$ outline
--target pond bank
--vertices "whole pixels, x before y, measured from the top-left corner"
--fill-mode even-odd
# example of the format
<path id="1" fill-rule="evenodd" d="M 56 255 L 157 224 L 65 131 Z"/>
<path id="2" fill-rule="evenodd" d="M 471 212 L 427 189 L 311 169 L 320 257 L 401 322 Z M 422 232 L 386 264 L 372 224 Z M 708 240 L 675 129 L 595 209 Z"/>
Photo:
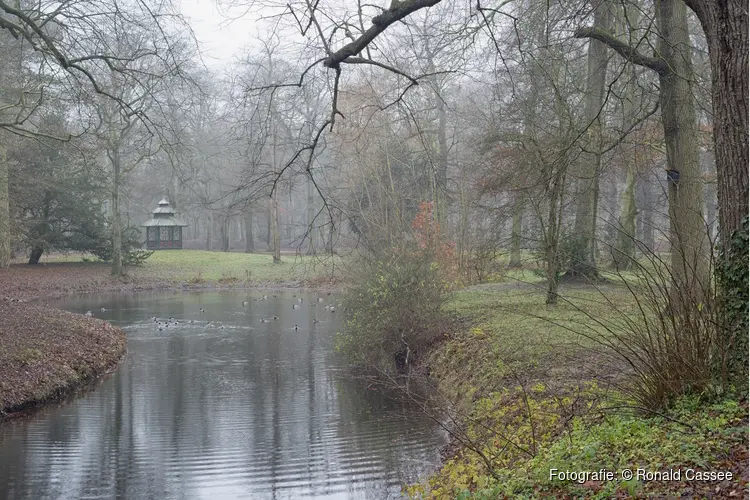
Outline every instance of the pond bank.
<path id="1" fill-rule="evenodd" d="M 421 483 L 406 488 L 410 498 L 450 499 L 541 498 L 685 497 L 748 498 L 748 403 L 746 395 L 726 395 L 718 397 L 683 397 L 661 414 L 643 414 L 622 391 L 628 370 L 582 334 L 604 325 L 614 325 L 634 304 L 628 291 L 612 286 L 606 289 L 609 302 L 593 287 L 563 287 L 564 300 L 556 308 L 544 308 L 544 289 L 497 286 L 477 286 L 458 291 L 445 308 L 463 321 L 461 327 L 433 349 L 424 361 L 441 396 L 440 407 L 449 415 L 455 439 L 440 470 Z M 648 471 L 682 470 L 682 481 L 647 481 L 617 477 L 610 480 L 550 480 L 550 471 L 619 471 L 640 469 Z M 691 481 L 687 470 L 731 472 L 733 478 L 713 481 Z"/>
<path id="2" fill-rule="evenodd" d="M 56 402 L 92 383 L 115 368 L 126 352 L 125 333 L 104 321 L 41 306 L 3 301 L 0 305 L 0 395 L 0 421 L 52 402 Z"/>
<path id="3" fill-rule="evenodd" d="M 248 280 L 239 279 L 239 273 L 231 274 L 223 268 L 234 265 L 239 257 L 256 267 L 265 266 L 271 256 L 253 255 L 227 255 L 217 252 L 185 252 L 182 261 L 194 259 L 197 271 L 188 273 L 173 262 L 181 256 L 169 255 L 166 261 L 166 251 L 149 265 L 129 269 L 125 277 L 112 277 L 107 263 L 55 262 L 36 265 L 16 264 L 7 269 L 0 269 L 0 422 L 8 418 L 57 401 L 90 385 L 116 368 L 127 350 L 124 332 L 103 321 L 42 306 L 44 300 L 75 294 L 111 292 L 132 292 L 162 290 L 219 290 L 271 288 L 300 288 L 306 286 L 329 288 L 336 285 L 330 280 L 321 278 L 302 281 L 297 275 L 284 276 L 285 269 L 273 268 L 267 273 L 257 273 Z M 214 267 L 223 266 L 218 273 Z"/>

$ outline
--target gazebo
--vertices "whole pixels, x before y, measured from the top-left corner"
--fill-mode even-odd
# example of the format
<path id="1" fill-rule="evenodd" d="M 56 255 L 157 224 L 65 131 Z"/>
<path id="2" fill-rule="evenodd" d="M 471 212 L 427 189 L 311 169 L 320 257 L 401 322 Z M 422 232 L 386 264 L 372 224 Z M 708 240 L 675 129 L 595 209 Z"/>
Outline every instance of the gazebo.
<path id="1" fill-rule="evenodd" d="M 152 218 L 145 222 L 142 226 L 146 228 L 147 237 L 146 239 L 147 249 L 155 250 L 160 249 L 165 249 L 182 248 L 182 228 L 188 225 L 176 217 L 176 212 L 170 205 L 169 201 L 163 199 L 158 203 L 158 207 L 153 212 Z"/>

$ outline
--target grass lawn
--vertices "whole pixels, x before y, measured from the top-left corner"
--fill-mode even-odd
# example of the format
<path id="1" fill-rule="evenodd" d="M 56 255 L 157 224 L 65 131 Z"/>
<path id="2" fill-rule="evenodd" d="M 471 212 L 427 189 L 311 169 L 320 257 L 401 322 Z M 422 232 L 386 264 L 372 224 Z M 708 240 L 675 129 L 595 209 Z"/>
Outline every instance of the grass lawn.
<path id="1" fill-rule="evenodd" d="M 544 306 L 544 286 L 501 284 L 472 286 L 456 293 L 446 307 L 455 316 L 464 319 L 460 330 L 441 343 L 426 361 L 443 399 L 442 408 L 457 425 L 453 429 L 458 451 L 428 480 L 406 490 L 414 498 L 610 498 L 614 496 L 745 496 L 747 492 L 747 402 L 730 397 L 683 398 L 662 415 L 645 414 L 634 408 L 629 398 L 620 390 L 627 379 L 627 367 L 597 342 L 621 332 L 625 317 L 635 318 L 635 300 L 624 286 L 605 285 L 598 290 L 587 286 L 562 286 L 560 304 L 552 308 Z M 695 469 L 734 472 L 731 480 L 708 482 L 629 480 L 549 481 L 549 469 L 592 471 L 604 468 L 614 471 L 640 467 L 650 471 Z"/>
<path id="2" fill-rule="evenodd" d="M 136 278 L 144 278 L 191 284 L 212 283 L 232 284 L 241 282 L 264 283 L 290 283 L 311 280 L 322 280 L 335 274 L 341 262 L 340 258 L 326 255 L 308 256 L 282 255 L 281 263 L 274 264 L 271 254 L 256 254 L 195 250 L 161 250 L 153 253 L 143 265 L 126 268 L 126 273 Z M 43 263 L 60 263 L 97 262 L 95 257 L 76 254 L 44 256 Z"/>
<path id="3" fill-rule="evenodd" d="M 228 252 L 214 252 L 198 250 L 165 250 L 155 252 L 142 266 L 129 270 L 135 275 L 153 275 L 176 281 L 197 283 L 206 282 L 219 282 L 230 283 L 234 281 L 263 282 L 293 282 L 329 276 L 334 272 L 340 261 L 329 256 L 303 256 L 283 255 L 280 263 L 274 264 L 271 254 L 252 254 Z"/>

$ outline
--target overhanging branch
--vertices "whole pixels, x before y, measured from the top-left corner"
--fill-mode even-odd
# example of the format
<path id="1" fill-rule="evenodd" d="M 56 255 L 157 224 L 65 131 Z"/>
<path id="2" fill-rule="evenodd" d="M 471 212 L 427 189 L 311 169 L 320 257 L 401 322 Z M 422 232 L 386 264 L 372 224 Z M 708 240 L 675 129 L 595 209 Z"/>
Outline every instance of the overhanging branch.
<path id="1" fill-rule="evenodd" d="M 391 25 L 403 19 L 415 11 L 438 4 L 442 0 L 410 0 L 404 1 L 392 0 L 391 7 L 387 10 L 372 19 L 372 26 L 365 31 L 362 35 L 329 55 L 323 62 L 324 66 L 331 68 L 336 68 L 342 62 L 350 57 L 355 56 L 365 49 L 378 35 L 384 31 Z"/>
<path id="2" fill-rule="evenodd" d="M 669 73 L 669 67 L 663 59 L 656 57 L 650 57 L 643 54 L 628 44 L 618 39 L 610 33 L 600 28 L 591 27 L 577 29 L 574 34 L 574 38 L 588 38 L 597 40 L 605 44 L 630 62 L 651 69 L 661 75 Z"/>

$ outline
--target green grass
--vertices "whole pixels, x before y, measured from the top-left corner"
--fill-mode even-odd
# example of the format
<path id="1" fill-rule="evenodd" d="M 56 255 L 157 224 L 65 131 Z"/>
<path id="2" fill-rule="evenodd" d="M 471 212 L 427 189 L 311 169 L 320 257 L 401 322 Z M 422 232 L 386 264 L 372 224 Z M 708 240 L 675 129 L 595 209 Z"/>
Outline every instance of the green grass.
<path id="1" fill-rule="evenodd" d="M 591 288 L 562 289 L 559 305 L 552 307 L 544 306 L 545 290 L 540 287 L 527 286 L 520 289 L 512 287 L 494 289 L 480 285 L 456 293 L 447 306 L 448 311 L 459 318 L 468 318 L 471 322 L 471 328 L 461 330 L 434 352 L 429 362 L 447 390 L 464 398 L 472 398 L 478 393 L 487 393 L 507 383 L 507 378 L 523 374 L 526 378 L 532 373 L 565 379 L 579 376 L 582 367 L 580 363 L 581 353 L 596 346 L 592 338 L 609 336 L 608 328 L 615 329 L 626 314 L 632 314 L 636 305 L 632 297 L 623 287 L 610 286 L 601 291 Z"/>
<path id="2" fill-rule="evenodd" d="M 196 250 L 156 251 L 142 266 L 132 268 L 128 271 L 135 275 L 156 276 L 171 280 L 197 283 L 206 282 L 219 282 L 228 283 L 241 281 L 258 282 L 293 282 L 330 275 L 338 261 L 328 257 L 289 256 L 283 255 L 280 263 L 274 263 L 271 254 L 251 254 L 227 252 L 215 252 Z"/>
<path id="3" fill-rule="evenodd" d="M 440 393 L 447 399 L 452 417 L 461 423 L 459 434 L 463 443 L 457 454 L 425 482 L 406 489 L 414 498 L 610 498 L 616 494 L 669 496 L 690 491 L 684 481 L 643 483 L 635 481 L 594 482 L 584 486 L 574 482 L 549 482 L 549 469 L 592 470 L 646 467 L 650 470 L 693 467 L 708 470 L 742 469 L 745 465 L 741 452 L 747 441 L 747 403 L 734 400 L 683 398 L 661 416 L 641 414 L 617 388 L 628 376 L 592 338 L 607 339 L 615 331 L 621 334 L 623 319 L 636 313 L 635 300 L 625 286 L 609 284 L 602 287 L 562 286 L 560 305 L 546 308 L 544 287 L 499 284 L 474 286 L 456 293 L 446 307 L 454 315 L 465 320 L 462 327 L 438 346 L 426 360 Z M 722 493 L 744 491 L 738 479 L 721 485 Z M 489 473 L 488 460 L 495 475 Z"/>
<path id="4" fill-rule="evenodd" d="M 155 252 L 140 266 L 131 266 L 126 269 L 126 273 L 136 277 L 153 278 L 190 284 L 213 283 L 233 284 L 243 282 L 264 283 L 262 282 L 286 283 L 320 279 L 330 277 L 340 267 L 341 259 L 324 255 L 318 256 L 304 256 L 282 255 L 281 263 L 274 264 L 271 254 L 256 254 L 195 250 L 161 250 Z M 55 254 L 44 258 L 43 263 L 65 263 L 100 262 L 94 256 L 75 254 Z"/>

